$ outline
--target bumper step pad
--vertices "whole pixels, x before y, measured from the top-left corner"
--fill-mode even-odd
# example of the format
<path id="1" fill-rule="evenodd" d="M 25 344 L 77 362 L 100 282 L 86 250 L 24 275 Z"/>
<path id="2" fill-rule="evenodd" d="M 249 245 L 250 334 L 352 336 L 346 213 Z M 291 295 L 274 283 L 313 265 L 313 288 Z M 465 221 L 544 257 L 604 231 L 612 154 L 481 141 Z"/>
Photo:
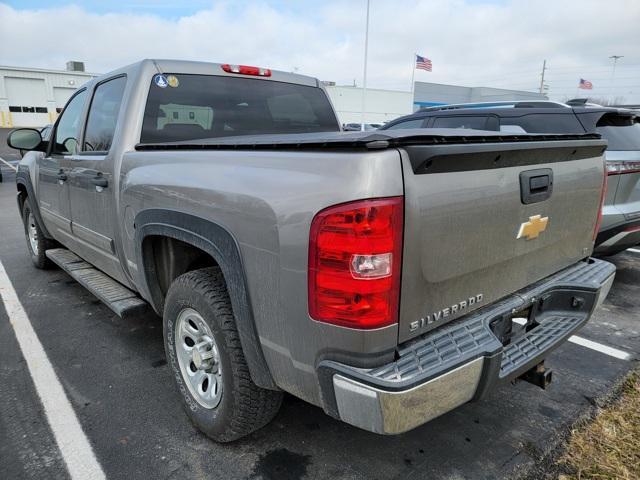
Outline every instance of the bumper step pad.
<path id="1" fill-rule="evenodd" d="M 115 313 L 122 318 L 139 315 L 145 312 L 148 308 L 148 304 L 133 292 L 118 282 L 94 267 L 69 250 L 62 248 L 46 250 L 46 256 L 99 299 Z"/>
<path id="2" fill-rule="evenodd" d="M 555 344 L 567 337 L 580 326 L 584 319 L 580 317 L 573 317 L 553 316 L 548 318 L 542 323 L 526 335 L 518 339 L 504 348 L 501 362 L 500 373 L 500 378 L 507 377 L 528 363 L 529 359 L 537 357 L 545 352 Z"/>

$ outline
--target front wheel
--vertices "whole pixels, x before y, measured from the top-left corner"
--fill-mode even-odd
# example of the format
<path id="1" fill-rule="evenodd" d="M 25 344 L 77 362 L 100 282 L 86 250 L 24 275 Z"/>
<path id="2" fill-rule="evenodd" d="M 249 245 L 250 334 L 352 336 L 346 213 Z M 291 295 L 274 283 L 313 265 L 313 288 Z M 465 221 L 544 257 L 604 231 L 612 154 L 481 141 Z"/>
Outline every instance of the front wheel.
<path id="1" fill-rule="evenodd" d="M 31 200 L 28 198 L 24 201 L 22 216 L 24 225 L 25 237 L 32 262 L 37 268 L 42 269 L 52 268 L 53 264 L 46 256 L 45 251 L 52 247 L 52 242 L 45 237 L 35 217 L 31 204 Z"/>
<path id="2" fill-rule="evenodd" d="M 177 278 L 171 285 L 167 294 L 163 316 L 165 348 L 170 367 L 186 411 L 193 423 L 208 436 L 219 442 L 229 442 L 245 436 L 270 422 L 280 408 L 282 392 L 263 389 L 252 382 L 242 349 L 224 279 L 219 268 L 213 267 L 189 272 Z"/>

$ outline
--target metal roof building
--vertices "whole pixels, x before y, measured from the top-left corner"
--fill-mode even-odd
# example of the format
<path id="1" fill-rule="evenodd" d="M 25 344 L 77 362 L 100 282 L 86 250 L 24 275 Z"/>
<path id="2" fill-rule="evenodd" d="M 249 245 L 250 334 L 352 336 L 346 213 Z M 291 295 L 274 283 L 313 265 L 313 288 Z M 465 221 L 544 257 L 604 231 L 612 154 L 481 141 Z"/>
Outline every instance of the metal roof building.
<path id="1" fill-rule="evenodd" d="M 414 99 L 414 110 L 424 107 L 475 102 L 509 101 L 526 100 L 545 100 L 549 99 L 545 95 L 535 92 L 485 87 L 469 87 L 435 83 L 419 82 L 415 82 Z"/>
<path id="2" fill-rule="evenodd" d="M 67 62 L 67 70 L 54 70 L 18 67 L 0 66 L 0 127 L 40 127 L 54 122 L 58 114 L 68 99 L 77 88 L 97 75 L 84 72 L 84 65 L 80 62 Z"/>

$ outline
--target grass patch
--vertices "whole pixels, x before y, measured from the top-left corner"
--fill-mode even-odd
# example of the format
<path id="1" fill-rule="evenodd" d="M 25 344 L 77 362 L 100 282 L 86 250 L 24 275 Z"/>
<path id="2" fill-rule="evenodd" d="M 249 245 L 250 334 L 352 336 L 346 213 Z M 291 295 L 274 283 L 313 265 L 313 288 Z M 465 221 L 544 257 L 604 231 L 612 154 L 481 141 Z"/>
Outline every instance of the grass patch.
<path id="1" fill-rule="evenodd" d="M 574 427 L 564 453 L 558 463 L 564 473 L 558 476 L 559 480 L 579 480 L 586 479 L 611 480 L 616 479 L 633 480 L 640 479 L 640 374 L 637 369 L 625 381 L 619 398 L 605 408 L 601 409 L 591 421 L 579 424 Z"/>

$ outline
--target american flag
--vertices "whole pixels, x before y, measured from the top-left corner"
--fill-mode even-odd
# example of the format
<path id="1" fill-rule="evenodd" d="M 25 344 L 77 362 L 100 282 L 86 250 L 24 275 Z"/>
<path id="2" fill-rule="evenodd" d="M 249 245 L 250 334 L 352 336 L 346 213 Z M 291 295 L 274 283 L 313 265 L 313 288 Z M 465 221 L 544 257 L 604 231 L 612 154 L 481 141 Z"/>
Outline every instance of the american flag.
<path id="1" fill-rule="evenodd" d="M 422 69 L 427 71 L 432 72 L 432 63 L 430 59 L 417 55 L 416 56 L 416 69 Z"/>
<path id="2" fill-rule="evenodd" d="M 581 89 L 590 90 L 593 88 L 593 84 L 591 82 L 581 78 L 579 84 L 578 88 Z"/>

